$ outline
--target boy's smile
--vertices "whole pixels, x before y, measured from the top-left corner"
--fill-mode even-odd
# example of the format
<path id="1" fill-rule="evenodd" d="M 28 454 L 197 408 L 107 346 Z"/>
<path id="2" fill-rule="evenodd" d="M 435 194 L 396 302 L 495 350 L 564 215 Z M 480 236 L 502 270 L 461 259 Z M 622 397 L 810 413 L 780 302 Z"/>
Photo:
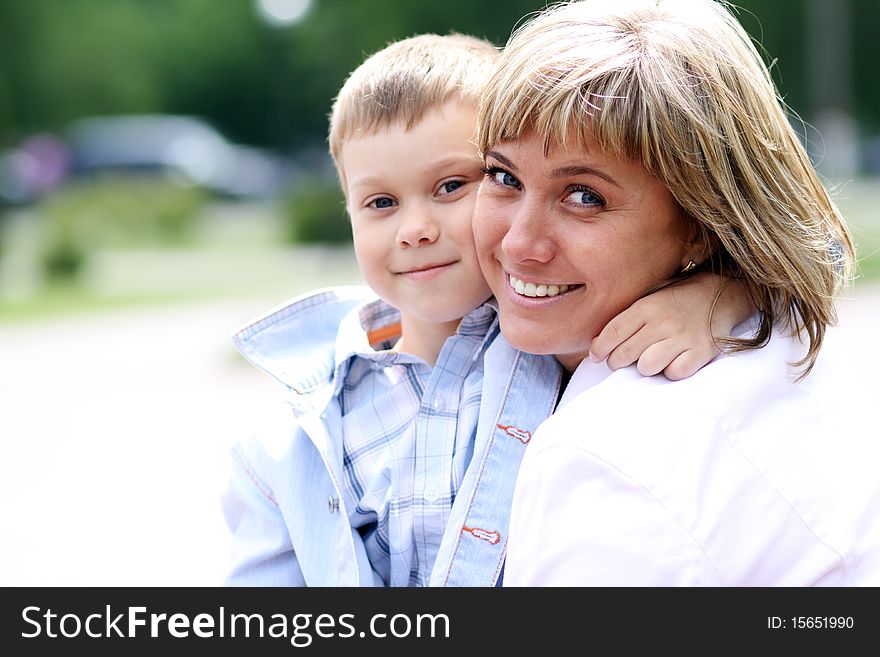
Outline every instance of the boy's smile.
<path id="1" fill-rule="evenodd" d="M 417 280 L 426 280 L 440 275 L 459 261 L 452 261 L 444 263 L 421 265 L 416 266 L 410 269 L 399 272 L 400 275 Z"/>
<path id="2" fill-rule="evenodd" d="M 342 150 L 342 167 L 345 172 L 347 207 L 352 223 L 355 250 L 364 279 L 380 297 L 401 311 L 405 336 L 409 327 L 420 327 L 436 333 L 438 324 L 448 325 L 450 335 L 462 317 L 487 299 L 491 293 L 482 275 L 473 242 L 472 215 L 477 189 L 482 177 L 482 164 L 471 141 L 476 111 L 473 107 L 452 102 L 429 112 L 410 131 L 400 124 L 346 141 Z"/>

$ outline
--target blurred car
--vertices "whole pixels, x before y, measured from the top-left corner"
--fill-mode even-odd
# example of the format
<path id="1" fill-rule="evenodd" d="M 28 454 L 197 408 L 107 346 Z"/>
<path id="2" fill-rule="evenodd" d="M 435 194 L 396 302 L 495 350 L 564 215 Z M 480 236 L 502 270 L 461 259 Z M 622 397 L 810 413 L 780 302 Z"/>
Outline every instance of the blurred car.
<path id="1" fill-rule="evenodd" d="M 264 198 L 276 196 L 285 187 L 292 172 L 292 167 L 285 159 L 263 150 L 231 143 L 209 123 L 195 117 L 171 115 L 120 115 L 84 118 L 74 121 L 63 135 L 68 151 L 70 174 L 74 176 L 91 175 L 108 171 L 153 173 L 186 183 L 198 185 L 222 196 L 241 198 Z"/>

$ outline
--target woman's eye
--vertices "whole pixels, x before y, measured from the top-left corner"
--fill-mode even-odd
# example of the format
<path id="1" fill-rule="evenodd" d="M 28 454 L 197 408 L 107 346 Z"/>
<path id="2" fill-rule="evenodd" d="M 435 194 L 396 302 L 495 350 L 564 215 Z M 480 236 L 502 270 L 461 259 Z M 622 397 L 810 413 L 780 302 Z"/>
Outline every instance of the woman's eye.
<path id="1" fill-rule="evenodd" d="M 582 206 L 599 207 L 604 206 L 605 202 L 603 198 L 588 188 L 572 190 L 566 197 L 566 202 L 576 205 Z"/>
<path id="2" fill-rule="evenodd" d="M 513 187 L 517 189 L 521 188 L 521 183 L 517 178 L 505 170 L 495 167 L 490 167 L 484 170 L 485 174 L 491 178 L 496 183 L 504 186 Z"/>
<path id="3" fill-rule="evenodd" d="M 450 194 L 463 186 L 464 182 L 460 180 L 452 180 L 442 184 L 440 190 L 440 194 Z"/>
<path id="4" fill-rule="evenodd" d="M 496 179 L 502 184 L 508 186 L 519 188 L 521 185 L 517 178 L 510 174 L 506 172 L 501 172 L 498 174 L 496 174 Z"/>
<path id="5" fill-rule="evenodd" d="M 396 204 L 391 198 L 387 197 L 379 197 L 369 202 L 368 206 L 378 209 L 387 209 L 392 207 Z"/>

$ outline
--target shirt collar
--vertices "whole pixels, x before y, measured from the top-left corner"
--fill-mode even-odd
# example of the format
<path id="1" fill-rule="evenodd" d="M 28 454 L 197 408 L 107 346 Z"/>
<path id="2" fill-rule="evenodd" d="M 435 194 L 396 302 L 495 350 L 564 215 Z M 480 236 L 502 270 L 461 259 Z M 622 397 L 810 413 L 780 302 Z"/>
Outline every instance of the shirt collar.
<path id="1" fill-rule="evenodd" d="M 595 363 L 587 356 L 581 362 L 572 375 L 567 385 L 557 406 L 557 411 L 582 392 L 604 381 L 612 372 L 608 366 L 606 361 Z"/>
<path id="2" fill-rule="evenodd" d="M 394 364 L 423 363 L 418 357 L 390 350 L 400 337 L 400 311 L 381 299 L 377 299 L 361 306 L 356 313 L 349 313 L 341 322 L 336 340 L 335 360 L 337 371 L 337 380 L 341 379 L 341 367 L 354 357 L 372 361 L 378 368 Z M 457 330 L 457 335 L 480 338 L 486 341 L 495 333 L 490 329 L 497 323 L 497 304 L 493 297 L 464 316 Z"/>
<path id="3" fill-rule="evenodd" d="M 416 363 L 422 360 L 412 356 L 390 350 L 400 337 L 400 312 L 385 301 L 377 299 L 363 305 L 355 312 L 349 313 L 341 322 L 337 336 L 335 352 L 335 361 L 337 369 L 337 381 L 341 380 L 341 369 L 354 357 L 372 361 L 378 366 L 383 367 L 393 364 L 409 362 Z"/>
<path id="4" fill-rule="evenodd" d="M 493 324 L 497 322 L 498 312 L 497 300 L 493 297 L 463 317 L 457 331 L 458 334 L 463 336 L 484 337 L 489 337 L 490 331 Z"/>

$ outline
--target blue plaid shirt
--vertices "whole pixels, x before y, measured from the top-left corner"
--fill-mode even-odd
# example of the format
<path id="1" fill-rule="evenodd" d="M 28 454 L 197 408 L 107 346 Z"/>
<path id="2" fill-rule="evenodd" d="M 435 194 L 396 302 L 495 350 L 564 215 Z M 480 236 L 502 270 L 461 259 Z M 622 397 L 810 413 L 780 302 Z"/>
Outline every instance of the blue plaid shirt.
<path id="1" fill-rule="evenodd" d="M 397 314 L 362 285 L 320 290 L 291 300 L 239 328 L 233 339 L 245 358 L 284 385 L 285 403 L 274 412 L 267 408 L 250 435 L 232 449 L 229 480 L 221 503 L 232 537 L 230 568 L 224 580 L 230 586 L 359 586 L 423 584 L 434 586 L 492 586 L 500 583 L 506 551 L 509 514 L 519 464 L 533 431 L 552 412 L 561 386 L 560 366 L 554 358 L 520 353 L 499 334 L 495 308 L 487 304 L 465 317 L 456 335 L 448 339 L 435 368 L 412 356 L 389 351 L 394 330 Z"/>
<path id="2" fill-rule="evenodd" d="M 337 362 L 347 361 L 340 397 L 343 435 L 343 493 L 350 524 L 361 534 L 370 563 L 387 586 L 427 586 L 454 500 L 472 456 L 483 381 L 483 354 L 497 331 L 496 310 L 486 303 L 464 317 L 456 334 L 447 340 L 433 368 L 418 357 L 389 350 L 398 336 L 388 337 L 400 320 L 398 311 L 378 299 L 348 317 L 340 327 L 337 345 Z M 367 335 L 383 334 L 387 339 L 369 346 Z"/>

